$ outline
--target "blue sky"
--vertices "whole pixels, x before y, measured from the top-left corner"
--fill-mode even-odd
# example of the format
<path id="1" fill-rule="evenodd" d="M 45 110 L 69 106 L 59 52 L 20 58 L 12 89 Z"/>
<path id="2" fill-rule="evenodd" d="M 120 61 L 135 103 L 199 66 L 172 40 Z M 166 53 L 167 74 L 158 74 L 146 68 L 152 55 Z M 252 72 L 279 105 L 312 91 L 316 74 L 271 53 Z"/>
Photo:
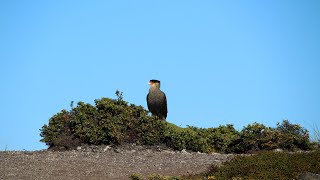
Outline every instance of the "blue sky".
<path id="1" fill-rule="evenodd" d="M 293 123 L 298 123 L 312 132 L 312 128 L 316 126 L 320 127 L 320 2 L 316 0 L 302 1 L 298 0 L 242 1 L 185 1 L 114 1 L 61 1 L 35 0 L 27 1 L 1 0 L 0 5 L 0 92 L 1 96 L 0 107 L 0 150 L 36 150 L 46 148 L 45 144 L 40 142 L 39 129 L 56 113 L 63 109 L 70 109 L 70 101 L 81 101 L 93 104 L 94 100 L 103 97 L 115 98 L 115 90 L 123 91 L 125 101 L 146 107 L 146 97 L 149 79 L 158 79 L 162 81 L 161 88 L 166 94 L 168 101 L 168 121 L 181 126 L 191 125 L 199 127 L 213 127 L 232 123 L 239 130 L 250 123 L 256 122 L 275 127 L 277 122 L 287 119 Z"/>

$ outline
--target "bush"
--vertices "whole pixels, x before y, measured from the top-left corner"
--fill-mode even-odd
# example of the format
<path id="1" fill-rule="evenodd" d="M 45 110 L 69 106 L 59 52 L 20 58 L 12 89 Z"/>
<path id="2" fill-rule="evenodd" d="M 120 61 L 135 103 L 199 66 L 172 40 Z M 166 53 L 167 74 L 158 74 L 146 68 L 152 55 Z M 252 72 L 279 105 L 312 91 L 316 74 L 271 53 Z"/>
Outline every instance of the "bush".
<path id="1" fill-rule="evenodd" d="M 291 124 L 288 120 L 284 120 L 281 124 L 277 122 L 277 126 L 276 130 L 281 134 L 280 139 L 280 143 L 279 147 L 283 149 L 292 150 L 307 150 L 311 149 L 311 143 L 310 143 L 308 131 L 304 128 L 297 124 Z"/>
<path id="2" fill-rule="evenodd" d="M 315 152 L 303 153 L 283 153 L 267 152 L 249 156 L 238 156 L 220 167 L 215 167 L 211 173 L 208 173 L 208 176 L 213 176 L 217 179 L 297 179 L 300 174 L 307 172 L 316 173 L 316 174 L 320 173 L 320 151 L 313 151 Z"/>
<path id="3" fill-rule="evenodd" d="M 49 119 L 49 124 L 42 127 L 41 132 L 41 142 L 45 142 L 51 148 L 55 146 L 67 146 L 74 139 L 80 140 L 78 144 L 92 144 L 96 145 L 107 144 L 113 144 L 134 143 L 150 145 L 159 144 L 162 140 L 165 128 L 165 122 L 157 120 L 153 117 L 147 116 L 147 111 L 142 106 L 130 105 L 126 102 L 122 100 L 122 95 L 117 92 L 118 98 L 114 99 L 104 98 L 95 100 L 95 106 L 81 102 L 77 103 L 77 107 L 73 108 L 69 111 L 63 110 Z M 56 142 L 60 141 L 61 135 L 71 136 L 70 141 L 63 144 Z M 66 149 L 77 147 L 73 146 L 71 147 L 66 147 Z"/>
<path id="4" fill-rule="evenodd" d="M 240 133 L 230 124 L 229 124 L 225 126 L 220 126 L 217 128 L 210 128 L 207 130 L 211 145 L 215 148 L 216 151 L 220 152 L 231 153 L 235 152 L 235 145 L 238 142 L 240 137 Z"/>
<path id="5" fill-rule="evenodd" d="M 53 147 L 60 149 L 61 148 L 68 149 L 72 149 L 79 145 L 80 143 L 79 138 L 75 137 L 74 132 L 71 127 L 71 121 L 74 117 L 71 113 L 65 110 L 62 110 L 62 111 L 53 116 L 53 117 L 49 119 L 49 123 L 48 125 L 44 125 L 41 130 L 41 137 L 43 137 L 40 142 L 45 142 L 50 148 Z"/>
<path id="6" fill-rule="evenodd" d="M 252 151 L 269 150 L 280 148 L 288 150 L 307 150 L 312 148 L 309 139 L 308 131 L 297 124 L 292 124 L 286 120 L 277 124 L 277 128 L 271 128 L 258 123 L 254 123 L 245 127 L 239 133 L 232 125 L 220 126 L 216 128 L 199 128 L 191 126 L 186 128 L 182 128 L 167 122 L 158 120 L 152 116 L 148 116 L 148 111 L 141 106 L 137 106 L 129 103 L 123 100 L 121 92 L 116 91 L 117 99 L 103 98 L 95 100 L 95 105 L 79 102 L 76 107 L 71 106 L 71 111 L 63 110 L 49 119 L 49 123 L 41 128 L 41 141 L 47 144 L 50 149 L 58 150 L 73 149 L 82 144 L 95 145 L 107 144 L 120 145 L 126 143 L 134 143 L 142 145 L 165 145 L 176 150 L 182 150 L 184 149 L 209 153 L 211 152 L 234 153 L 243 153 Z"/>
<path id="7" fill-rule="evenodd" d="M 169 123 L 167 123 L 167 129 L 165 132 L 166 145 L 174 149 L 179 150 L 185 149 L 195 151 L 204 152 L 208 153 L 217 151 L 220 152 L 233 152 L 232 144 L 239 138 L 239 133 L 234 129 L 233 125 L 221 126 L 217 128 L 199 128 L 191 126 L 184 128 L 179 127 Z"/>
<path id="8" fill-rule="evenodd" d="M 200 136 L 197 132 L 190 128 L 182 128 L 169 123 L 167 123 L 165 134 L 165 144 L 169 147 L 174 148 L 172 149 L 179 150 L 188 149 L 188 150 L 204 152 L 210 151 L 208 145 L 206 137 Z"/>
<path id="9" fill-rule="evenodd" d="M 238 144 L 236 144 L 235 151 L 240 152 L 256 151 L 265 150 L 270 150 L 275 149 L 279 147 L 279 140 L 280 136 L 279 132 L 273 130 L 272 128 L 264 126 L 263 124 L 255 123 L 251 124 L 253 125 L 249 125 L 243 129 L 240 133 L 240 138 Z"/>
<path id="10" fill-rule="evenodd" d="M 291 124 L 288 120 L 285 120 L 281 123 L 277 123 L 277 128 L 266 127 L 265 125 L 257 123 L 250 124 L 246 127 L 240 132 L 240 137 L 235 145 L 235 149 L 234 151 L 239 153 L 266 150 L 271 150 L 280 148 L 280 149 L 292 151 L 299 150 L 310 150 L 312 147 L 309 138 L 308 131 L 299 125 L 295 124 Z"/>
<path id="11" fill-rule="evenodd" d="M 107 144 L 111 144 L 120 145 L 126 143 L 135 143 L 143 145 L 159 145 L 164 144 L 176 150 L 181 150 L 185 149 L 195 151 L 206 152 L 210 152 L 214 151 L 214 143 L 211 138 L 218 135 L 212 134 L 206 129 L 192 127 L 182 128 L 166 122 L 157 120 L 156 118 L 148 116 L 148 111 L 141 106 L 130 104 L 122 99 L 122 93 L 116 92 L 118 99 L 102 98 L 95 101 L 95 106 L 86 103 L 80 102 L 69 111 L 63 110 L 49 119 L 49 124 L 42 127 L 41 132 L 41 142 L 45 142 L 51 148 L 60 150 L 62 146 L 65 149 L 72 149 L 82 144 L 96 145 Z M 215 132 L 213 127 L 210 131 Z"/>

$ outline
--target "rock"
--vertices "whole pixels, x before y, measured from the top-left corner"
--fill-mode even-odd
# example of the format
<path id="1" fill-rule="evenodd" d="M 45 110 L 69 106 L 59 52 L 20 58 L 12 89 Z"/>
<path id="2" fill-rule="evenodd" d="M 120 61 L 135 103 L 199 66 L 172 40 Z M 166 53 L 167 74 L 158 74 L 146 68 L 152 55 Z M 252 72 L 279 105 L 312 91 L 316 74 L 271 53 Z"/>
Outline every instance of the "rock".
<path id="1" fill-rule="evenodd" d="M 175 154 L 175 152 L 171 150 L 163 150 L 162 152 L 170 154 Z"/>
<path id="2" fill-rule="evenodd" d="M 114 150 L 114 152 L 119 153 L 123 152 L 118 148 Z"/>
<path id="3" fill-rule="evenodd" d="M 103 151 L 105 152 L 113 148 L 111 147 L 109 145 L 105 147 Z"/>
<path id="4" fill-rule="evenodd" d="M 278 148 L 279 149 L 274 149 L 274 152 L 283 152 L 283 150 Z"/>
<path id="5" fill-rule="evenodd" d="M 189 153 L 185 150 L 187 149 L 185 149 L 181 150 L 181 153 L 183 154 L 187 154 Z"/>
<path id="6" fill-rule="evenodd" d="M 298 180 L 320 180 L 320 174 L 315 174 L 308 172 L 304 173 L 303 173 L 298 176 Z"/>

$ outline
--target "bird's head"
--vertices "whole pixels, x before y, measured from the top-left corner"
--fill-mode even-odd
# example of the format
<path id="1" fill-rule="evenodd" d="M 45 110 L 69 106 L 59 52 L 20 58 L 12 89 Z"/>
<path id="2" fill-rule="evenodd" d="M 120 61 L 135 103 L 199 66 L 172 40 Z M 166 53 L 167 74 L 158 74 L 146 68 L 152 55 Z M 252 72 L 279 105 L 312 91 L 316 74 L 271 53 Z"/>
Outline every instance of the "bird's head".
<path id="1" fill-rule="evenodd" d="M 160 81 L 159 80 L 155 80 L 153 79 L 149 81 L 149 85 L 152 87 L 156 87 L 160 88 Z"/>

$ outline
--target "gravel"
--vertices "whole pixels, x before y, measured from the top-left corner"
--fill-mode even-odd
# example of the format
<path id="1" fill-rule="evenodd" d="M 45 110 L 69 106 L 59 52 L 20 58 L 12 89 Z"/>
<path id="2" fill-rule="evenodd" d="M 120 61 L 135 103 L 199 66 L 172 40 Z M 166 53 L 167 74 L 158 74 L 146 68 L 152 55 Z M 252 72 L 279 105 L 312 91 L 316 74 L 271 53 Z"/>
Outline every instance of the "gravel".
<path id="1" fill-rule="evenodd" d="M 218 166 L 235 156 L 231 154 L 224 154 L 214 153 L 210 154 L 197 152 L 190 152 L 185 150 L 179 151 L 175 151 L 159 146 L 140 146 L 132 144 L 119 147 L 103 146 L 85 146 L 79 147 L 75 150 L 65 151 L 51 151 L 47 150 L 35 151 L 0 151 L 0 179 L 88 179 L 128 179 L 131 174 L 137 173 L 147 177 L 152 174 L 170 175 L 175 176 L 193 174 L 198 174 L 207 171 L 213 164 Z"/>

